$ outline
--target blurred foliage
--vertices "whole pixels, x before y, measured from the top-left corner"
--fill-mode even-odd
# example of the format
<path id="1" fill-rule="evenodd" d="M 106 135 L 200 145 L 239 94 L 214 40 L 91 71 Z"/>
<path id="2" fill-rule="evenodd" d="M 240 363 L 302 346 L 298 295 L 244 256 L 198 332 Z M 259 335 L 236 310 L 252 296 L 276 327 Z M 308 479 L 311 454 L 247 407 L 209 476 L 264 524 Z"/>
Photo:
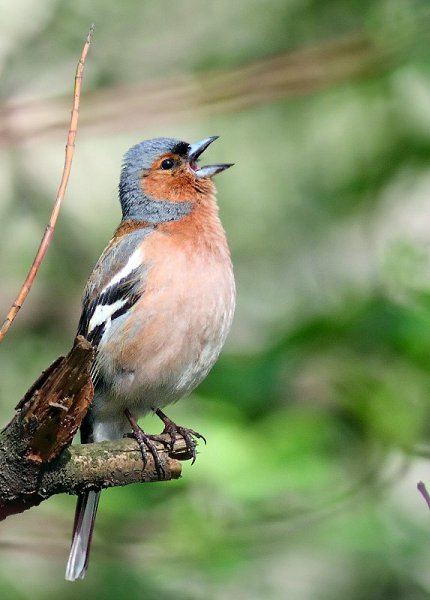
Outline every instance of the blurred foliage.
<path id="1" fill-rule="evenodd" d="M 39 372 L 71 343 L 79 314 L 79 297 L 86 278 L 119 218 L 116 190 L 122 152 L 145 137 L 168 135 L 192 141 L 216 133 L 222 137 L 211 150 L 213 160 L 236 162 L 236 167 L 217 180 L 221 214 L 229 235 L 238 283 L 238 307 L 234 328 L 222 358 L 195 394 L 168 411 L 174 420 L 203 432 L 208 439 L 194 468 L 185 465 L 182 481 L 109 490 L 103 494 L 95 535 L 91 568 L 84 582 L 71 585 L 63 581 L 75 499 L 61 496 L 2 524 L 0 582 L 1 600 L 64 598 L 226 599 L 355 600 L 421 600 L 430 596 L 428 512 L 414 485 L 427 477 L 429 456 L 430 326 L 430 8 L 425 0 L 330 1 L 267 0 L 152 2 L 22 0 L 4 7 L 0 52 L 2 76 L 0 120 L 0 218 L 4 228 L 0 244 L 0 307 L 4 315 L 31 261 L 47 219 L 61 171 L 67 117 L 75 63 L 89 23 L 96 21 L 96 32 L 87 65 L 75 162 L 64 208 L 53 243 L 27 303 L 0 351 L 0 396 L 3 421 Z M 146 428 L 157 432 L 160 422 L 148 416 Z"/>

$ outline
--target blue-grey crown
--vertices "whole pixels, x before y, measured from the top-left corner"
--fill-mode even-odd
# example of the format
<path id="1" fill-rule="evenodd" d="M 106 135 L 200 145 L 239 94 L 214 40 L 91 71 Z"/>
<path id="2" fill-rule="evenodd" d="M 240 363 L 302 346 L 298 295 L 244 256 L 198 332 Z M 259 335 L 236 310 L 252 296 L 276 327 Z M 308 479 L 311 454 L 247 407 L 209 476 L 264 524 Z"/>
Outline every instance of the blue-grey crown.
<path id="1" fill-rule="evenodd" d="M 185 156 L 190 146 L 188 143 L 172 138 L 155 138 L 143 141 L 133 146 L 125 153 L 123 164 L 123 168 L 130 174 L 137 171 L 141 171 L 145 169 L 149 169 L 153 162 L 163 154 L 170 152 Z"/>
<path id="2" fill-rule="evenodd" d="M 189 213 L 192 205 L 188 202 L 175 203 L 153 199 L 145 195 L 141 187 L 141 179 L 145 170 L 149 169 L 155 160 L 164 154 L 170 152 L 185 156 L 190 148 L 188 143 L 172 138 L 154 138 L 135 145 L 128 150 L 124 157 L 119 186 L 119 196 L 124 220 L 129 219 L 156 223 L 168 221 L 177 220 Z"/>

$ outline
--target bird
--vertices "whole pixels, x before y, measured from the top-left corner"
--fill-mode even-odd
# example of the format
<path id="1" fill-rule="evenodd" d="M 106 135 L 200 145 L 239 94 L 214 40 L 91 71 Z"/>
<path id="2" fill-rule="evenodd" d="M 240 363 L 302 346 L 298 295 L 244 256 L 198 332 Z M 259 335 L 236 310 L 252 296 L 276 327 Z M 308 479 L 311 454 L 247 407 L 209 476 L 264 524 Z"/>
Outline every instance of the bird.
<path id="1" fill-rule="evenodd" d="M 131 147 L 124 156 L 119 183 L 119 200 L 122 212 L 121 222 L 96 264 L 86 284 L 82 299 L 82 309 L 77 333 L 85 337 L 97 350 L 90 375 L 94 386 L 94 398 L 81 426 L 81 443 L 87 443 L 118 439 L 131 433 L 137 439 L 145 463 L 148 451 L 153 457 L 161 479 L 163 471 L 154 447 L 154 436 L 147 435 L 136 420 L 152 411 L 160 417 L 171 440 L 178 434 L 182 435 L 195 460 L 196 437 L 204 439 L 197 431 L 176 425 L 161 409 L 190 393 L 206 376 L 218 358 L 232 324 L 236 297 L 235 282 L 230 252 L 225 232 L 220 219 L 213 177 L 231 167 L 232 163 L 200 166 L 201 155 L 219 136 L 212 136 L 191 144 L 178 139 L 161 137 L 143 141 Z M 70 581 L 84 578 L 88 568 L 91 539 L 101 491 L 89 490 L 78 496 L 70 551 L 65 577 Z"/>

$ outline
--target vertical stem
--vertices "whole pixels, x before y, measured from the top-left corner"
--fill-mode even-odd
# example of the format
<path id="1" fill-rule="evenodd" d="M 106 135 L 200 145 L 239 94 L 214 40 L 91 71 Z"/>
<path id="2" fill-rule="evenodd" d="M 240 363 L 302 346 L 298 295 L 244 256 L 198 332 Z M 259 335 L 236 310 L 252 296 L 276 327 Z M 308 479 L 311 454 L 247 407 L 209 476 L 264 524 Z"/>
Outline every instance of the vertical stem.
<path id="1" fill-rule="evenodd" d="M 92 25 L 89 31 L 80 56 L 75 75 L 74 91 L 74 95 L 65 153 L 65 160 L 61 179 L 57 194 L 51 215 L 38 249 L 36 256 L 24 282 L 8 313 L 4 322 L 0 330 L 0 342 L 2 342 L 7 332 L 18 313 L 29 293 L 45 254 L 51 242 L 63 199 L 66 191 L 74 155 L 75 142 L 77 131 L 82 80 L 86 59 L 91 42 L 94 29 L 94 25 Z"/>

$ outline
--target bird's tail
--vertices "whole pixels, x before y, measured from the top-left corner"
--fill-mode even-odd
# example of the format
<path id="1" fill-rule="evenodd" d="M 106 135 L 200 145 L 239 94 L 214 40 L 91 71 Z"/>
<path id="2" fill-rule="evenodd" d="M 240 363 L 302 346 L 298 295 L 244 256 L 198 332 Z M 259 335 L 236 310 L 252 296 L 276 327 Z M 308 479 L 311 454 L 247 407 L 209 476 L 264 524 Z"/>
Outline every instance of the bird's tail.
<path id="1" fill-rule="evenodd" d="M 84 578 L 87 570 L 92 536 L 97 510 L 101 491 L 89 491 L 80 495 L 77 502 L 73 532 L 72 544 L 66 569 L 65 579 L 71 581 Z"/>

